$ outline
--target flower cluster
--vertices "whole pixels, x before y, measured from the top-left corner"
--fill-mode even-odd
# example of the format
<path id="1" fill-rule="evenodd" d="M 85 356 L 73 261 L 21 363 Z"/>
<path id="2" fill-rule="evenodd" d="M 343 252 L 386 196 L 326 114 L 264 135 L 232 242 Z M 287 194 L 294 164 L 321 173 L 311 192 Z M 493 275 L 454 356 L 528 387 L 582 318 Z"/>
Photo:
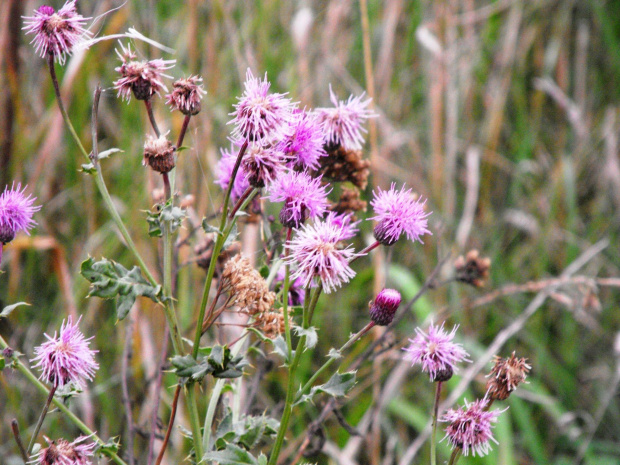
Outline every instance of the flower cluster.
<path id="1" fill-rule="evenodd" d="M 35 367 L 39 368 L 42 372 L 40 378 L 58 388 L 71 384 L 79 389 L 83 388 L 85 380 L 92 380 L 97 369 L 98 365 L 94 358 L 95 350 L 90 349 L 89 342 L 92 338 L 85 339 L 78 327 L 79 321 L 74 325 L 70 316 L 62 325 L 58 336 L 51 337 L 45 334 L 48 341 L 35 348 L 36 357 L 31 361 L 36 361 Z"/>
<path id="2" fill-rule="evenodd" d="M 64 4 L 62 8 L 56 12 L 52 6 L 43 5 L 36 9 L 33 16 L 25 17 L 24 28 L 27 34 L 34 34 L 33 43 L 36 51 L 43 58 L 50 56 L 61 64 L 65 63 L 67 55 L 71 55 L 73 49 L 83 38 L 92 35 L 84 27 L 89 18 L 85 18 L 77 12 L 75 0 L 70 0 Z"/>

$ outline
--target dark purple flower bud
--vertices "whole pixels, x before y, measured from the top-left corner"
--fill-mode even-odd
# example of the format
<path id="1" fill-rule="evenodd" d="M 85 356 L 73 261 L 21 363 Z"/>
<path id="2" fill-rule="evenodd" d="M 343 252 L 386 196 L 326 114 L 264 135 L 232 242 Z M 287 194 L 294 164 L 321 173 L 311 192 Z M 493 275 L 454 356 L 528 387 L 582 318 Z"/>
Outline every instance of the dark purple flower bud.
<path id="1" fill-rule="evenodd" d="M 383 289 L 376 297 L 374 301 L 370 305 L 370 318 L 377 326 L 386 326 L 391 323 L 398 308 L 401 302 L 401 296 L 399 292 L 393 289 Z"/>

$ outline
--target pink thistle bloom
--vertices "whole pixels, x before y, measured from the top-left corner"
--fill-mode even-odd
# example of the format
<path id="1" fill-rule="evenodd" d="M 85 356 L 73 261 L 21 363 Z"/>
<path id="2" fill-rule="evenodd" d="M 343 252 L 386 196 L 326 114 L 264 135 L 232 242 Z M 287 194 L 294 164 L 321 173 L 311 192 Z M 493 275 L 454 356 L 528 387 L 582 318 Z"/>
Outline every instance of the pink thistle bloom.
<path id="1" fill-rule="evenodd" d="M 241 163 L 250 185 L 256 188 L 262 188 L 272 183 L 283 171 L 285 167 L 285 155 L 275 146 L 263 146 L 251 144 L 249 145 Z"/>
<path id="2" fill-rule="evenodd" d="M 57 13 L 51 6 L 43 5 L 38 8 L 31 17 L 24 17 L 25 21 L 23 29 L 28 34 L 34 34 L 35 36 L 31 43 L 35 43 L 35 51 L 43 58 L 51 54 L 60 64 L 64 64 L 67 55 L 71 55 L 74 46 L 83 38 L 92 34 L 83 27 L 90 18 L 85 18 L 77 13 L 75 0 L 66 2 Z"/>
<path id="3" fill-rule="evenodd" d="M 332 89 L 330 84 L 330 99 L 335 108 L 317 108 L 315 112 L 318 118 L 319 123 L 323 126 L 325 134 L 325 141 L 328 146 L 335 148 L 341 146 L 347 149 L 354 150 L 360 150 L 364 141 L 364 136 L 361 134 L 368 132 L 362 125 L 364 121 L 370 118 L 378 116 L 367 108 L 371 102 L 370 98 L 363 101 L 364 93 L 357 97 L 350 96 L 347 101 L 339 101 Z"/>
<path id="4" fill-rule="evenodd" d="M 268 198 L 273 202 L 285 202 L 280 214 L 280 222 L 285 226 L 291 228 L 297 228 L 309 218 L 315 218 L 321 215 L 325 212 L 328 205 L 327 196 L 328 194 L 327 187 L 321 185 L 321 178 L 312 178 L 305 172 L 288 171 L 276 179 L 270 186 Z"/>
<path id="5" fill-rule="evenodd" d="M 163 73 L 164 70 L 172 68 L 177 60 L 169 60 L 157 59 L 146 61 L 138 61 L 136 53 L 132 51 L 129 44 L 126 49 L 119 41 L 122 52 L 115 50 L 122 64 L 114 69 L 122 75 L 118 80 L 114 81 L 114 87 L 118 92 L 118 96 L 129 102 L 132 92 L 137 100 L 146 100 L 157 94 L 159 96 L 161 91 L 168 91 L 162 80 L 163 77 L 170 78 L 172 77 Z"/>
<path id="6" fill-rule="evenodd" d="M 427 228 L 427 218 L 431 213 L 425 211 L 426 200 L 422 201 L 413 194 L 411 189 L 405 190 L 404 184 L 400 191 L 395 190 L 395 183 L 392 183 L 389 191 L 384 191 L 379 188 L 373 192 L 374 197 L 371 203 L 376 216 L 368 219 L 377 221 L 374 231 L 374 236 L 381 244 L 389 246 L 395 243 L 404 232 L 409 240 L 422 242 L 420 236 L 431 233 Z"/>
<path id="7" fill-rule="evenodd" d="M 493 436 L 491 429 L 501 413 L 507 409 L 501 410 L 488 411 L 488 400 L 484 398 L 469 404 L 465 400 L 465 408 L 460 407 L 456 410 L 450 409 L 443 416 L 440 421 L 449 423 L 446 429 L 446 435 L 444 439 L 447 438 L 452 447 L 462 449 L 463 455 L 467 456 L 470 452 L 475 456 L 477 454 L 481 456 L 487 455 L 491 449 L 490 441 L 498 443 Z"/>
<path id="8" fill-rule="evenodd" d="M 25 195 L 26 187 L 22 190 L 20 184 L 13 184 L 10 190 L 7 186 L 0 196 L 0 244 L 5 244 L 12 241 L 18 231 L 23 231 L 28 235 L 30 230 L 36 223 L 32 218 L 35 212 L 39 211 L 42 206 L 34 206 L 35 198 L 29 195 Z"/>
<path id="9" fill-rule="evenodd" d="M 359 221 L 352 222 L 352 213 L 347 213 L 339 214 L 333 211 L 329 211 L 325 216 L 324 221 L 335 226 L 340 229 L 341 233 L 341 241 L 347 240 L 351 239 L 356 236 L 359 231 L 357 225 L 361 222 Z"/>
<path id="10" fill-rule="evenodd" d="M 201 100 L 206 93 L 202 86 L 202 78 L 198 76 L 191 76 L 187 78 L 179 79 L 173 83 L 173 89 L 171 93 L 166 95 L 166 103 L 171 107 L 171 111 L 176 109 L 186 115 L 195 115 L 199 113 L 201 109 Z"/>
<path id="11" fill-rule="evenodd" d="M 413 364 L 422 364 L 422 371 L 429 373 L 431 381 L 447 381 L 457 369 L 457 363 L 464 361 L 470 361 L 466 352 L 461 344 L 452 342 L 459 326 L 455 326 L 449 334 L 444 329 L 444 323 L 439 327 L 435 326 L 431 323 L 427 333 L 423 332 L 420 328 L 416 328 L 417 336 L 413 339 L 409 339 L 410 343 L 409 347 L 402 349 L 406 351 L 405 359 L 409 360 Z"/>
<path id="12" fill-rule="evenodd" d="M 234 166 L 236 162 L 238 149 L 235 152 L 234 145 L 232 145 L 230 150 L 221 148 L 220 151 L 222 156 L 217 166 L 216 173 L 217 178 L 215 181 L 225 192 L 228 188 Z M 241 197 L 250 185 L 243 167 L 243 164 L 241 164 L 234 181 L 233 187 L 231 191 L 231 199 L 234 203 L 241 198 Z"/>
<path id="13" fill-rule="evenodd" d="M 370 305 L 370 316 L 372 321 L 379 326 L 387 326 L 393 321 L 395 314 L 401 302 L 401 296 L 399 292 L 393 289 L 386 288 L 379 292 L 374 301 Z"/>
<path id="14" fill-rule="evenodd" d="M 279 144 L 280 149 L 284 152 L 289 160 L 289 166 L 296 168 L 318 170 L 320 167 L 319 158 L 327 155 L 324 149 L 324 136 L 323 129 L 317 118 L 313 113 L 309 113 L 302 110 L 297 110 L 298 117 L 295 119 L 291 127 L 291 134 L 287 135 Z"/>
<path id="15" fill-rule="evenodd" d="M 96 351 L 89 348 L 89 342 L 93 337 L 85 339 L 78 327 L 79 321 L 74 325 L 70 316 L 65 323 L 63 320 L 59 336 L 55 333 L 53 338 L 45 334 L 48 341 L 35 348 L 36 357 L 32 361 L 38 362 L 35 366 L 40 368 L 42 373 L 40 378 L 57 387 L 61 388 L 70 383 L 81 389 L 85 380 L 92 380 L 95 372 L 99 367 L 94 358 Z"/>
<path id="16" fill-rule="evenodd" d="M 70 443 L 64 439 L 52 441 L 48 437 L 43 436 L 49 447 L 40 450 L 35 457 L 36 462 L 40 465 L 89 465 L 93 464 L 89 457 L 93 457 L 97 444 L 94 442 L 87 444 L 83 444 L 90 436 L 81 436 Z"/>
<path id="17" fill-rule="evenodd" d="M 355 276 L 355 272 L 349 265 L 350 260 L 357 256 L 351 246 L 343 248 L 338 243 L 343 240 L 343 229 L 332 223 L 318 221 L 311 225 L 305 225 L 297 231 L 294 237 L 288 244 L 290 252 L 285 263 L 296 264 L 298 268 L 291 278 L 296 279 L 301 277 L 304 287 L 310 286 L 314 278 L 318 278 L 322 282 L 325 292 L 329 293 Z"/>
<path id="18" fill-rule="evenodd" d="M 234 124 L 233 138 L 264 145 L 284 139 L 290 132 L 290 128 L 296 117 L 293 112 L 295 104 L 285 97 L 288 94 L 269 93 L 270 84 L 267 80 L 267 73 L 264 80 L 254 77 L 249 67 L 246 74 L 245 88 L 244 92 L 235 106 L 235 111 L 229 114 L 234 118 L 227 124 Z"/>

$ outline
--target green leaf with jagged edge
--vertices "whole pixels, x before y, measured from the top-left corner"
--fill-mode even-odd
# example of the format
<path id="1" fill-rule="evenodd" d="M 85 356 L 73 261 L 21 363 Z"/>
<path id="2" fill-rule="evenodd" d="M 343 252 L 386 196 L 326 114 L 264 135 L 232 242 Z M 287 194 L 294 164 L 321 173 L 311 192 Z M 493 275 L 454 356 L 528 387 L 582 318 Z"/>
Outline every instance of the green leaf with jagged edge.
<path id="1" fill-rule="evenodd" d="M 238 445 L 250 450 L 257 446 L 264 438 L 276 435 L 279 427 L 279 422 L 275 419 L 264 416 L 243 416 L 237 421 L 233 421 L 232 409 L 227 408 L 224 416 L 218 425 L 217 429 L 214 436 L 215 447 L 218 451 L 226 448 L 228 444 L 233 444 Z"/>
<path id="2" fill-rule="evenodd" d="M 234 224 L 230 232 L 223 245 L 222 250 L 226 250 L 237 238 L 239 235 L 238 229 L 236 224 Z"/>
<path id="3" fill-rule="evenodd" d="M 270 341 L 273 345 L 274 349 L 274 353 L 278 354 L 284 359 L 285 363 L 289 363 L 290 361 L 288 357 L 288 349 L 286 341 L 282 336 L 277 336 L 276 338 Z"/>
<path id="4" fill-rule="evenodd" d="M 103 159 L 108 158 L 114 153 L 123 152 L 121 149 L 115 148 L 111 148 L 98 154 L 98 161 Z M 93 163 L 81 164 L 81 171 L 87 174 L 92 174 L 96 173 L 96 169 Z"/>
<path id="5" fill-rule="evenodd" d="M 217 233 L 218 235 L 222 235 L 218 227 L 213 226 L 209 224 L 207 218 L 204 218 L 201 224 L 203 229 L 206 233 Z"/>
<path id="6" fill-rule="evenodd" d="M 120 441 L 118 437 L 114 438 L 110 438 L 106 443 L 97 445 L 95 449 L 95 454 L 99 454 L 109 456 L 109 455 L 118 453 L 120 449 Z"/>
<path id="7" fill-rule="evenodd" d="M 135 266 L 130 270 L 115 262 L 104 258 L 97 262 L 90 257 L 82 263 L 80 272 L 83 277 L 90 281 L 91 285 L 88 297 L 94 296 L 106 299 L 116 299 L 116 309 L 117 317 L 120 321 L 125 318 L 138 296 L 148 297 L 155 302 L 159 302 L 162 297 L 162 289 L 160 285 L 152 286 L 142 275 L 139 267 Z"/>
<path id="8" fill-rule="evenodd" d="M 221 465 L 261 465 L 261 462 L 248 451 L 234 444 L 227 444 L 226 449 L 219 451 L 213 451 L 205 453 L 202 458 L 203 462 L 213 461 Z"/>
<path id="9" fill-rule="evenodd" d="M 190 355 L 172 357 L 171 362 L 174 368 L 174 373 L 181 378 L 187 378 L 193 382 L 200 382 L 206 375 L 210 374 L 216 378 L 236 378 L 242 376 L 244 367 L 247 366 L 247 362 L 241 355 L 233 356 L 228 346 L 217 346 L 206 348 L 200 348 L 198 352 L 204 356 L 195 359 Z"/>
<path id="10" fill-rule="evenodd" d="M 318 336 L 316 328 L 312 327 L 305 329 L 299 327 L 295 327 L 294 330 L 298 336 L 306 336 L 305 349 L 311 349 L 315 347 L 318 341 Z"/>
<path id="11" fill-rule="evenodd" d="M 293 405 L 297 405 L 309 401 L 318 393 L 325 393 L 333 397 L 341 397 L 346 395 L 354 385 L 356 381 L 356 372 L 348 372 L 341 374 L 337 372 L 324 384 L 313 387 L 308 394 L 302 395 L 298 401 Z"/>
<path id="12" fill-rule="evenodd" d="M 0 313 L 0 318 L 7 318 L 17 307 L 25 305 L 26 306 L 30 306 L 31 304 L 24 302 L 19 302 L 14 304 L 4 307 Z"/>
<path id="13" fill-rule="evenodd" d="M 171 227 L 171 232 L 175 232 L 181 225 L 186 216 L 186 211 L 172 204 L 172 199 L 169 199 L 163 207 L 158 207 L 155 212 L 147 211 L 147 222 L 149 226 L 148 234 L 152 237 L 161 237 L 163 234 L 163 228 L 165 223 L 168 222 Z"/>

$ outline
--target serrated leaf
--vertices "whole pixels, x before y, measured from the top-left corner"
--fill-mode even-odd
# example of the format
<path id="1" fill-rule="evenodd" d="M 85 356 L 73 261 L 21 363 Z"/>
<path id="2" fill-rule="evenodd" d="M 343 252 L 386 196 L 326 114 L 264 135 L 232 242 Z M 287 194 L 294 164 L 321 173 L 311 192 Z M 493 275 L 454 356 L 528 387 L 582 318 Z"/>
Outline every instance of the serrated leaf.
<path id="1" fill-rule="evenodd" d="M 312 388 L 319 392 L 323 392 L 334 397 L 344 396 L 353 386 L 356 380 L 356 372 L 348 372 L 341 374 L 337 372 L 325 384 Z"/>
<path id="2" fill-rule="evenodd" d="M 332 347 L 328 353 L 328 358 L 337 359 L 343 358 L 342 357 L 342 355 L 340 351 L 336 349 L 333 348 Z"/>
<path id="3" fill-rule="evenodd" d="M 315 347 L 318 341 L 318 336 L 316 328 L 312 327 L 305 329 L 299 327 L 295 327 L 295 331 L 297 335 L 302 336 L 306 336 L 306 340 L 305 347 L 307 349 L 311 349 Z"/>
<path id="4" fill-rule="evenodd" d="M 274 348 L 274 352 L 282 357 L 287 364 L 289 362 L 288 355 L 288 349 L 286 341 L 282 336 L 277 336 L 275 339 L 271 340 Z"/>
<path id="5" fill-rule="evenodd" d="M 119 152 L 124 152 L 120 149 L 116 148 L 111 148 L 98 154 L 98 161 L 109 157 L 111 154 Z M 93 163 L 86 164 L 82 164 L 80 170 L 88 174 L 93 174 L 97 171 Z"/>
<path id="6" fill-rule="evenodd" d="M 207 218 L 204 218 L 202 222 L 202 226 L 203 230 L 207 233 L 216 233 L 221 236 L 221 233 L 218 227 L 213 226 L 209 224 Z"/>
<path id="7" fill-rule="evenodd" d="M 239 234 L 238 229 L 236 224 L 234 224 L 230 232 L 223 245 L 222 250 L 226 250 L 237 238 Z"/>
<path id="8" fill-rule="evenodd" d="M 116 454 L 120 449 L 120 441 L 116 438 L 111 438 L 104 444 L 97 445 L 95 449 L 95 453 L 107 455 L 109 456 L 112 453 Z"/>
<path id="9" fill-rule="evenodd" d="M 242 376 L 243 368 L 248 364 L 242 356 L 233 357 L 229 348 L 225 346 L 215 346 L 211 348 L 200 348 L 200 352 L 208 354 L 206 356 L 200 357 L 196 360 L 190 355 L 172 357 L 171 361 L 176 375 L 182 378 L 189 378 L 193 381 L 198 382 L 202 380 L 206 375 L 210 374 L 216 378 L 236 378 Z"/>
<path id="10" fill-rule="evenodd" d="M 202 461 L 212 461 L 216 462 L 220 465 L 259 465 L 258 460 L 248 451 L 234 444 L 227 444 L 226 449 L 219 451 L 211 451 L 203 455 Z"/>
<path id="11" fill-rule="evenodd" d="M 0 313 L 0 318 L 5 318 L 9 316 L 17 307 L 25 305 L 26 306 L 30 306 L 31 304 L 24 302 L 20 302 L 4 307 L 3 309 Z"/>
<path id="12" fill-rule="evenodd" d="M 258 465 L 267 465 L 268 461 L 268 459 L 266 455 L 262 453 L 261 453 L 258 458 Z"/>
<path id="13" fill-rule="evenodd" d="M 149 226 L 148 234 L 152 237 L 162 237 L 164 226 L 166 223 L 170 224 L 170 229 L 173 234 L 181 225 L 186 216 L 186 211 L 172 204 L 172 198 L 162 207 L 159 207 L 155 212 L 147 211 L 147 222 Z"/>
<path id="14" fill-rule="evenodd" d="M 155 302 L 160 302 L 161 286 L 152 286 L 142 275 L 140 269 L 136 266 L 129 270 L 118 263 L 104 258 L 96 262 L 90 257 L 82 263 L 80 272 L 91 284 L 89 295 L 108 299 L 116 298 L 116 308 L 117 318 L 121 320 L 126 317 L 138 296 L 148 297 Z"/>

